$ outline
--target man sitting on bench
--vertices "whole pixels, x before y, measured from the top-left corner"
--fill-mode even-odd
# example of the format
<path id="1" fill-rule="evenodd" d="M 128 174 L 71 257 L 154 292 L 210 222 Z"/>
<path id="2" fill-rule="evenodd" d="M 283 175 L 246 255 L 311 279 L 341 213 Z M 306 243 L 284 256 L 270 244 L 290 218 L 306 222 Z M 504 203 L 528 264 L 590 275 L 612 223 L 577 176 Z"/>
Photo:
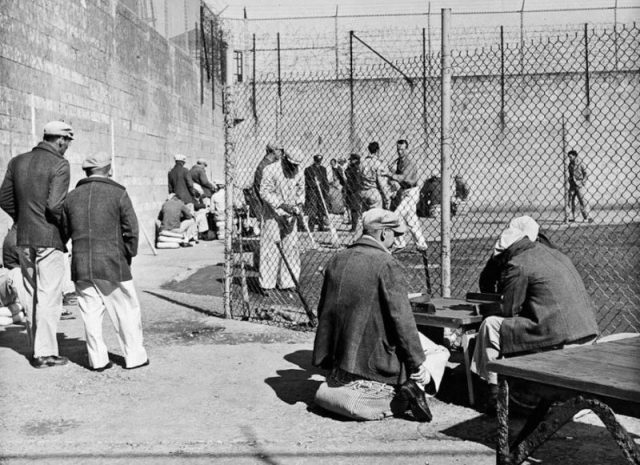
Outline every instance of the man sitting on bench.
<path id="1" fill-rule="evenodd" d="M 501 357 L 561 348 L 569 345 L 590 343 L 597 337 L 598 329 L 594 309 L 582 280 L 571 260 L 557 249 L 537 240 L 537 224 L 533 231 L 520 229 L 518 222 L 514 220 L 496 242 L 494 251 L 480 277 L 480 292 L 503 294 L 502 315 L 487 316 L 479 328 L 471 369 L 489 384 L 486 408 L 487 413 L 494 413 L 497 399 L 497 374 L 487 370 L 487 363 Z"/>

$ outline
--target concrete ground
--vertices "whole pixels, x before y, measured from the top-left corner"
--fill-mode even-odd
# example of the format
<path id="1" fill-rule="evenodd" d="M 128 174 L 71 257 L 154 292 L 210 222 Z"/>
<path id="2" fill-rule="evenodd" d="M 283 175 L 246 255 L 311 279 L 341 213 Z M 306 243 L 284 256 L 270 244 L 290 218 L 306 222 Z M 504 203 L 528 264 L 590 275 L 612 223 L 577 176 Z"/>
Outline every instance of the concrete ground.
<path id="1" fill-rule="evenodd" d="M 170 280 L 183 281 L 198 268 L 223 262 L 223 250 L 220 242 L 202 242 L 194 248 L 162 251 L 155 257 L 141 244 L 141 255 L 134 260 L 134 275 L 143 309 L 145 340 L 151 362 L 150 366 L 130 371 L 117 366 L 100 374 L 87 370 L 83 328 L 78 309 L 73 306 L 72 315 L 59 323 L 60 352 L 72 360 L 68 366 L 38 370 L 31 367 L 26 357 L 26 337 L 19 326 L 0 328 L 0 464 L 44 463 L 49 464 L 161 464 L 165 463 L 292 464 L 300 463 L 365 464 L 495 464 L 495 421 L 466 406 L 463 375 L 454 370 L 445 377 L 439 399 L 432 400 L 433 422 L 426 424 L 395 418 L 377 422 L 342 421 L 324 413 L 313 406 L 313 395 L 323 376 L 310 365 L 313 334 L 221 318 L 222 298 L 165 290 L 160 286 Z M 537 451 L 531 463 L 564 464 L 623 464 L 623 456 L 605 429 L 592 414 L 584 414 L 579 420 L 561 429 L 554 438 Z M 105 319 L 105 333 L 116 362 L 120 353 L 110 322 Z M 638 441 L 640 421 L 622 417 L 624 423 Z M 210 286 L 223 286 L 214 279 Z"/>

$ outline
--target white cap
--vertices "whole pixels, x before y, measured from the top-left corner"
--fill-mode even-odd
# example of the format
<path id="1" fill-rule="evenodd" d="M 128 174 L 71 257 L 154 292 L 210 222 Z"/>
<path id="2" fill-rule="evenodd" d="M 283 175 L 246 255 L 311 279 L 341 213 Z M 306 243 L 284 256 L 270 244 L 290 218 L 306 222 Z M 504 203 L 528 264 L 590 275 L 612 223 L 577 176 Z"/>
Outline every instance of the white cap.
<path id="1" fill-rule="evenodd" d="M 174 160 L 177 161 L 187 162 L 186 161 L 186 156 L 182 154 L 175 154 L 174 156 Z"/>

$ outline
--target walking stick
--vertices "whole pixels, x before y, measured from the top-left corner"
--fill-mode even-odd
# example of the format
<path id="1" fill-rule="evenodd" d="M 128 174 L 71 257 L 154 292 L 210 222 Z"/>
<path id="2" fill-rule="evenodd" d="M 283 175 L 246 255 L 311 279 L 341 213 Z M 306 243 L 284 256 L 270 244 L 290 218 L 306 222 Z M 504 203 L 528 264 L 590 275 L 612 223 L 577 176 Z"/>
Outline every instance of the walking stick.
<path id="1" fill-rule="evenodd" d="M 329 227 L 331 236 L 331 240 L 334 245 L 339 245 L 340 243 L 339 238 L 337 232 L 330 219 L 328 210 L 318 179 L 314 177 L 314 181 L 315 181 L 322 204 L 329 223 Z"/>
<path id="2" fill-rule="evenodd" d="M 425 274 L 427 291 L 430 296 L 432 293 L 432 291 L 430 279 L 430 275 L 428 265 L 428 261 L 427 250 L 422 250 L 421 253 Z"/>
<path id="3" fill-rule="evenodd" d="M 282 259 L 294 283 L 296 292 L 300 299 L 302 303 L 304 309 L 308 317 L 310 326 L 314 327 L 317 325 L 317 321 L 316 317 L 311 310 L 306 300 L 302 294 L 300 288 L 298 280 L 295 276 L 291 267 L 286 257 L 280 241 L 276 241 L 276 245 L 280 253 Z"/>

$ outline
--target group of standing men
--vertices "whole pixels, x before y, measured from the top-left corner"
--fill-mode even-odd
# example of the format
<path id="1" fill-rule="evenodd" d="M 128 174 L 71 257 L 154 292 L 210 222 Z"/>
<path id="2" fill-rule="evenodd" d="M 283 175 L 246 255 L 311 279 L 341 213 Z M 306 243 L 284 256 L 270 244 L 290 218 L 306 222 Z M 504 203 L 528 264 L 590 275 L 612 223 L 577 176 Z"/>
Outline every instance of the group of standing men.
<path id="1" fill-rule="evenodd" d="M 112 366 L 102 335 L 102 321 L 105 310 L 109 314 L 116 330 L 127 368 L 132 369 L 148 365 L 149 361 L 143 343 L 140 307 L 132 279 L 130 266 L 138 246 L 138 221 L 125 187 L 110 179 L 112 159 L 110 155 L 100 152 L 87 156 L 81 165 L 86 175 L 69 194 L 70 166 L 64 156 L 74 137 L 72 126 L 60 121 L 53 121 L 45 124 L 43 140 L 33 150 L 10 159 L 0 191 L 0 206 L 13 220 L 17 228 L 17 250 L 21 270 L 10 282 L 26 312 L 27 327 L 32 347 L 32 365 L 37 368 L 65 365 L 69 359 L 60 355 L 56 337 L 58 321 L 62 312 L 62 288 L 65 274 L 67 242 L 72 242 L 71 271 L 85 328 L 88 356 L 88 369 L 102 371 Z"/>

